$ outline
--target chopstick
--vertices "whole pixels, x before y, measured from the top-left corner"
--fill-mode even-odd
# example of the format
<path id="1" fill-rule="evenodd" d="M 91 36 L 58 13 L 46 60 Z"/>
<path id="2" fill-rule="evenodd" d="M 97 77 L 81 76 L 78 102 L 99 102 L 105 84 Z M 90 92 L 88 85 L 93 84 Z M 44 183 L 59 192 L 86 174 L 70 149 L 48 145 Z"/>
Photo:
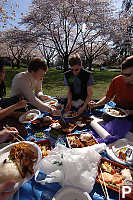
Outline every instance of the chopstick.
<path id="1" fill-rule="evenodd" d="M 16 140 L 18 140 L 19 142 L 22 141 L 26 141 L 19 135 L 17 135 Z M 7 128 L 7 129 L 11 127 L 7 124 L 2 128 Z M 14 137 L 16 136 L 10 132 L 9 134 L 13 136 Z"/>
<path id="2" fill-rule="evenodd" d="M 89 107 L 90 115 L 91 113 L 91 107 Z"/>
<path id="3" fill-rule="evenodd" d="M 62 114 L 61 115 L 61 119 L 66 125 L 66 122 Z"/>
<path id="4" fill-rule="evenodd" d="M 100 167 L 101 177 L 102 175 L 103 185 L 100 179 L 100 176 L 99 179 L 100 183 L 105 196 L 107 200 L 110 200 L 109 196 L 106 185 L 104 179 L 103 174 L 101 169 Z M 103 186 L 104 183 L 104 188 Z"/>
<path id="5" fill-rule="evenodd" d="M 66 122 L 63 116 L 63 109 L 61 112 L 61 116 L 60 116 L 62 121 L 63 121 L 65 125 L 66 123 Z"/>
<path id="6" fill-rule="evenodd" d="M 25 108 L 26 112 L 29 111 L 28 106 L 26 103 Z"/>
<path id="7" fill-rule="evenodd" d="M 102 189 L 105 197 L 107 200 L 107 196 L 104 188 L 101 180 L 99 176 L 98 176 Z"/>

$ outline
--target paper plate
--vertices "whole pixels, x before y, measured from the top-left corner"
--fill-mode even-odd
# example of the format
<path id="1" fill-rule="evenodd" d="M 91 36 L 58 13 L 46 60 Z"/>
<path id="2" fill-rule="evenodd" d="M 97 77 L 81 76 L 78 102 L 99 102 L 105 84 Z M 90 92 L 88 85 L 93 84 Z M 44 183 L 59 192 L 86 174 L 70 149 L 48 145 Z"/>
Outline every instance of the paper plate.
<path id="1" fill-rule="evenodd" d="M 108 148 L 107 146 L 106 150 L 108 157 L 117 162 L 121 164 L 122 164 L 126 165 L 124 164 L 129 165 L 131 164 L 127 161 L 125 161 L 123 160 L 118 158 L 116 155 L 115 151 L 119 150 L 118 149 L 126 146 L 129 145 L 133 146 L 133 142 L 131 142 L 125 138 L 123 139 L 118 140 L 112 144 L 108 145 Z"/>
<path id="2" fill-rule="evenodd" d="M 54 105 L 58 103 L 58 100 L 56 99 L 51 99 L 43 103 L 50 105 Z"/>
<path id="3" fill-rule="evenodd" d="M 38 169 L 38 165 L 42 158 L 42 153 L 40 147 L 36 144 L 32 142 L 27 141 L 23 141 L 23 142 L 33 145 L 36 150 L 37 150 L 38 154 L 38 159 L 35 165 L 34 166 L 34 172 L 35 174 Z M 19 182 L 18 181 L 12 189 L 14 190 L 17 190 L 19 187 L 23 185 L 31 179 L 34 174 L 32 175 L 27 177 L 23 179 Z M 0 155 L 4 153 L 9 152 L 11 147 L 16 144 L 20 143 L 21 142 L 17 142 L 12 144 L 11 144 L 7 146 L 0 150 Z"/>
<path id="4" fill-rule="evenodd" d="M 119 108 L 107 108 L 105 111 L 105 113 L 113 117 L 123 118 L 128 116 L 127 112 L 123 109 Z"/>
<path id="5" fill-rule="evenodd" d="M 24 123 L 28 123 L 28 122 L 36 120 L 41 114 L 41 112 L 40 111 L 36 109 L 31 109 L 33 110 L 30 110 L 25 113 L 19 117 L 19 122 Z M 33 118 L 31 119 L 26 120 L 26 115 L 27 117 L 30 113 L 32 117 L 33 115 Z"/>
<path id="6" fill-rule="evenodd" d="M 90 195 L 86 192 L 84 192 L 81 190 L 77 188 L 70 186 L 72 187 L 67 187 L 67 186 L 63 188 L 58 191 L 55 195 L 52 200 L 91 200 L 91 199 Z"/>

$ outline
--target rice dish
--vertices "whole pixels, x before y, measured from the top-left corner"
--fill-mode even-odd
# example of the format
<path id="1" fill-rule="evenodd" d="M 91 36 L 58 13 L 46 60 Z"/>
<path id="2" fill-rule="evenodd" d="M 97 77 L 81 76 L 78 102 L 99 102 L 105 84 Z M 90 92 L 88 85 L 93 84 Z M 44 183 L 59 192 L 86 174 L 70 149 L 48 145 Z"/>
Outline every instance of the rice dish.
<path id="1" fill-rule="evenodd" d="M 11 160 L 10 160 L 8 156 L 9 156 L 9 152 L 5 152 L 7 153 L 2 153 L 4 154 L 0 155 L 0 183 L 3 183 L 5 181 L 14 180 L 18 181 L 17 182 L 21 180 L 22 178 L 15 163 Z"/>

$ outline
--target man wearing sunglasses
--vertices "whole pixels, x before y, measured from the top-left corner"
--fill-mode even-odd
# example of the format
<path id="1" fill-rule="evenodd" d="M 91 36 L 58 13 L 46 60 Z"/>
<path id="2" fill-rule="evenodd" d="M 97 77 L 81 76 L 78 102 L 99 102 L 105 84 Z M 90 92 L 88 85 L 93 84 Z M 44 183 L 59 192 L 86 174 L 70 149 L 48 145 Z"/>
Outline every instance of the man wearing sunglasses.
<path id="1" fill-rule="evenodd" d="M 71 68 L 72 69 L 65 73 L 64 79 L 64 83 L 68 88 L 67 102 L 65 110 L 66 112 L 70 111 L 72 107 L 75 107 L 77 110 L 77 114 L 79 115 L 84 112 L 87 107 L 88 104 L 91 99 L 92 95 L 92 91 L 93 79 L 92 73 L 82 69 L 82 64 L 80 56 L 77 54 L 76 54 L 69 58 L 69 64 Z"/>
<path id="2" fill-rule="evenodd" d="M 110 101 L 112 98 L 114 102 L 115 102 L 117 106 L 127 110 L 127 111 L 129 115 L 133 115 L 133 56 L 129 56 L 131 57 L 128 57 L 123 61 L 121 69 L 121 75 L 117 76 L 114 78 L 113 78 L 105 96 L 100 100 L 96 103 L 92 101 L 89 104 L 91 107 L 92 108 L 103 105 Z"/>

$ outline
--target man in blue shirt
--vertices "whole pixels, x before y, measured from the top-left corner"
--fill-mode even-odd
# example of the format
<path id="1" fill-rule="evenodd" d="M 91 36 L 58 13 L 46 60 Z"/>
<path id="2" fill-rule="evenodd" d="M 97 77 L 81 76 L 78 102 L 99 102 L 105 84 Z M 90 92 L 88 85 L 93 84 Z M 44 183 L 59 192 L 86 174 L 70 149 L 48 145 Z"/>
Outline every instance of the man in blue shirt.
<path id="1" fill-rule="evenodd" d="M 65 109 L 66 112 L 70 111 L 72 106 L 73 106 L 78 109 L 77 114 L 79 115 L 84 112 L 84 111 L 87 107 L 88 104 L 91 99 L 92 95 L 92 87 L 94 80 L 93 82 L 93 77 L 92 73 L 83 69 L 82 68 L 82 62 L 80 56 L 77 54 L 76 54 L 69 58 L 69 64 L 71 68 L 71 70 L 70 70 L 65 73 L 64 80 L 64 84 L 68 87 L 67 102 Z"/>

